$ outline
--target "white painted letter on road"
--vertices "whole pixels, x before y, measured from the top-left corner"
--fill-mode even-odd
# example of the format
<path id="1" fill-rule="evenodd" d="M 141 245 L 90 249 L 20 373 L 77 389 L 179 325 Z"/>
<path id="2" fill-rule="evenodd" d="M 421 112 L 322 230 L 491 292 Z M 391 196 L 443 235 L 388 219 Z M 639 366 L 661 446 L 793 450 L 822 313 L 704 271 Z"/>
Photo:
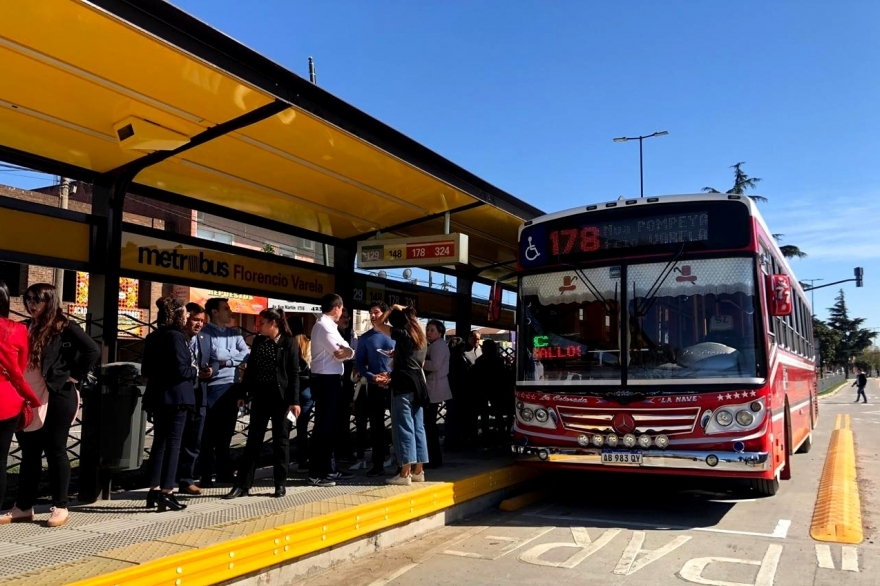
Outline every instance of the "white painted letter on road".
<path id="1" fill-rule="evenodd" d="M 537 545 L 521 554 L 518 559 L 524 562 L 536 565 L 572 569 L 608 544 L 622 530 L 618 529 L 608 529 L 593 543 L 586 529 L 581 527 L 572 527 L 571 531 L 575 543 L 554 542 Z M 563 562 L 555 562 L 541 559 L 542 555 L 553 549 L 562 547 L 580 549 Z"/>
<path id="2" fill-rule="evenodd" d="M 686 562 L 679 573 L 680 577 L 692 583 L 711 586 L 772 586 L 783 548 L 781 545 L 772 544 L 768 546 L 767 551 L 762 561 L 744 560 L 733 558 L 712 557 L 696 558 Z M 713 563 L 733 563 L 759 566 L 757 577 L 753 584 L 715 580 L 704 578 L 702 574 L 706 567 Z"/>
<path id="3" fill-rule="evenodd" d="M 644 567 L 673 551 L 690 540 L 690 536 L 679 536 L 669 543 L 658 549 L 653 551 L 645 550 L 645 556 L 637 560 L 638 555 L 642 550 L 646 535 L 644 531 L 635 531 L 628 545 L 614 570 L 614 574 L 623 575 L 632 575 Z"/>

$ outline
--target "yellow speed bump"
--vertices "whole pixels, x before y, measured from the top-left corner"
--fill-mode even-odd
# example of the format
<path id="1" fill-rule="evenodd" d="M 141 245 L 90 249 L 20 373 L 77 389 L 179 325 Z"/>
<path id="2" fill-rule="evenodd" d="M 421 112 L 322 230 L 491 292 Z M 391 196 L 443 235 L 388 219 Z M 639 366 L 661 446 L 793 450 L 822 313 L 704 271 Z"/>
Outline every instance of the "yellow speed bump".
<path id="1" fill-rule="evenodd" d="M 820 483 L 810 531 L 812 538 L 819 541 L 856 544 L 863 540 L 863 530 L 856 473 L 854 440 L 849 415 L 838 415 L 830 443 Z"/>

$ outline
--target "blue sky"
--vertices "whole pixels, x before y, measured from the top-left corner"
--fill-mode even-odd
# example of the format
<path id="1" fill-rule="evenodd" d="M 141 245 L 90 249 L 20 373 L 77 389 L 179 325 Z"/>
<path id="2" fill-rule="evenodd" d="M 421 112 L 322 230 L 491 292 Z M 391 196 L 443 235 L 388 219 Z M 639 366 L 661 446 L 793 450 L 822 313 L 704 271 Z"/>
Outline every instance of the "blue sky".
<path id="1" fill-rule="evenodd" d="M 868 326 L 880 328 L 880 308 L 875 301 L 880 283 L 880 248 L 874 226 L 880 222 L 880 75 L 880 3 L 872 1 L 682 2 L 492 1 L 464 2 L 269 0 L 244 4 L 238 0 L 175 0 L 175 4 L 305 77 L 308 55 L 316 58 L 319 85 L 491 182 L 548 212 L 639 193 L 638 143 L 614 144 L 612 137 L 668 130 L 670 135 L 645 141 L 645 194 L 689 193 L 708 185 L 727 190 L 732 181 L 730 165 L 745 160 L 747 173 L 763 178 L 758 192 L 771 200 L 760 206 L 770 227 L 810 255 L 792 263 L 798 278 L 830 282 L 851 277 L 853 266 L 865 266 L 865 288 L 843 285 L 852 315 L 868 317 Z M 815 291 L 816 313 L 823 318 L 839 287 Z"/>

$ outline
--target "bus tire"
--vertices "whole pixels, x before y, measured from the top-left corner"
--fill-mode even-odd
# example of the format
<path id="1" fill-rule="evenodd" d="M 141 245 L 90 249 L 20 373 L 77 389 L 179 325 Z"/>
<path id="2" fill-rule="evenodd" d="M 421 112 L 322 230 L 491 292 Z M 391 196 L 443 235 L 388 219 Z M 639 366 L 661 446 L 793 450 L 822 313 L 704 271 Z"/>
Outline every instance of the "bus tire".
<path id="1" fill-rule="evenodd" d="M 750 486 L 752 491 L 762 496 L 772 496 L 776 495 L 779 489 L 780 483 L 778 476 L 771 479 L 750 479 Z"/>
<path id="2" fill-rule="evenodd" d="M 806 454 L 810 452 L 812 447 L 813 441 L 812 432 L 810 432 L 807 437 L 803 442 L 798 449 L 796 453 L 801 454 Z"/>

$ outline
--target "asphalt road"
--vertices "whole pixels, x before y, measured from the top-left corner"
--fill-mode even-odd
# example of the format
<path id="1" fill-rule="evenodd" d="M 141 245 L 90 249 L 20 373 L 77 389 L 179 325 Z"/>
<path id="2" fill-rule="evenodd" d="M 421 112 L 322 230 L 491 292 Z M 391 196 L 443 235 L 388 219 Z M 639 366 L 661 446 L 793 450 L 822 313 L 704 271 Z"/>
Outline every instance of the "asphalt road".
<path id="1" fill-rule="evenodd" d="M 566 474 L 549 480 L 553 496 L 514 513 L 493 512 L 428 534 L 410 542 L 337 567 L 299 583 L 304 586 L 469 585 L 617 585 L 622 584 L 743 586 L 870 585 L 880 584 L 880 546 L 877 542 L 877 525 L 880 520 L 880 499 L 874 491 L 880 483 L 880 384 L 871 378 L 867 391 L 877 403 L 854 404 L 855 390 L 846 387 L 833 396 L 823 398 L 812 453 L 794 456 L 793 479 L 784 483 L 776 497 L 756 498 L 743 487 L 717 481 L 599 474 Z M 855 547 L 816 542 L 808 535 L 819 481 L 836 416 L 840 413 L 851 413 L 855 439 L 865 541 Z"/>

